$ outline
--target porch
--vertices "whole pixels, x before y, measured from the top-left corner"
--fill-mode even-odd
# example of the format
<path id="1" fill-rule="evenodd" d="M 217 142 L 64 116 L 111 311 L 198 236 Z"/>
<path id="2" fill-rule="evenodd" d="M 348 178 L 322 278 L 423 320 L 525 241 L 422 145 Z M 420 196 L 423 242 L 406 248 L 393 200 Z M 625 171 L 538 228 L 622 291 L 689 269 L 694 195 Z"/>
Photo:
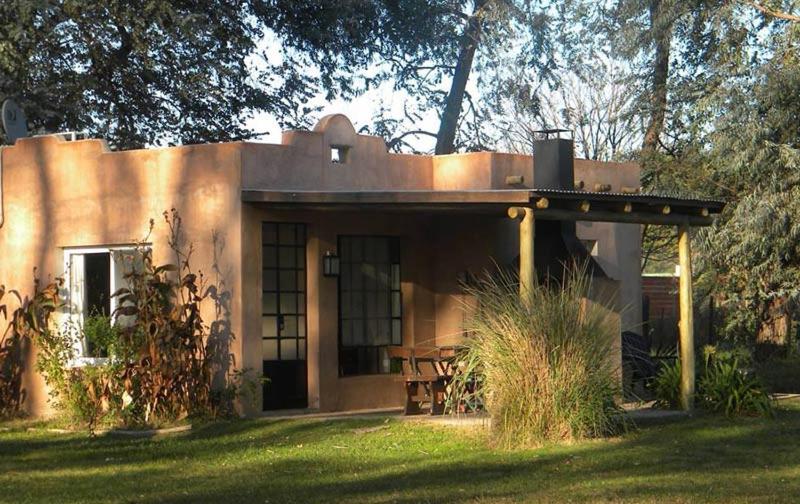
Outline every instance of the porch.
<path id="1" fill-rule="evenodd" d="M 589 254 L 576 233 L 576 221 L 581 221 L 590 235 L 603 237 L 629 233 L 638 248 L 639 224 L 676 225 L 681 236 L 682 316 L 691 318 L 691 271 L 688 228 L 708 224 L 723 205 L 719 202 L 657 196 L 579 191 L 526 189 L 474 191 L 243 191 L 243 261 L 244 365 L 273 375 L 260 407 L 266 410 L 306 406 L 323 412 L 401 406 L 406 398 L 402 387 L 395 378 L 389 353 L 390 347 L 441 346 L 456 344 L 463 329 L 463 298 L 459 281 L 497 266 L 519 268 L 522 295 L 535 274 L 560 265 L 560 260 L 582 255 L 602 265 L 603 258 Z M 624 280 L 638 274 L 639 263 L 620 265 L 615 279 L 599 274 L 601 288 L 625 292 Z M 681 324 L 682 361 L 693 362 L 694 354 L 690 322 Z M 284 269 L 280 254 L 287 247 L 304 247 L 305 264 L 295 259 Z M 283 314 L 282 290 L 291 283 L 290 297 L 305 300 Z M 327 254 L 339 258 L 339 275 L 326 275 L 322 265 Z M 685 407 L 691 408 L 690 366 L 685 366 Z M 619 314 L 624 304 L 618 297 L 611 309 Z M 626 240 L 613 239 L 617 247 Z"/>

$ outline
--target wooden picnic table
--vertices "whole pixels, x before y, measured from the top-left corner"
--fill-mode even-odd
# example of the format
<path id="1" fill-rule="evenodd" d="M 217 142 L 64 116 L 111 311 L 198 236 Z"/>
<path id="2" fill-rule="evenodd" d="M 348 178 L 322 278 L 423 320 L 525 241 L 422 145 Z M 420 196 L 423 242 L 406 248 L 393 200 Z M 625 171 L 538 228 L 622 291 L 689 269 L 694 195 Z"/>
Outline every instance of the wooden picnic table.
<path id="1" fill-rule="evenodd" d="M 426 403 L 430 405 L 429 410 L 431 415 L 444 414 L 446 387 L 452 378 L 457 347 L 416 346 L 414 347 L 390 347 L 389 352 L 390 358 L 402 359 L 402 375 L 398 379 L 404 383 L 407 398 L 404 410 L 405 415 L 418 414 L 422 412 L 422 405 Z"/>

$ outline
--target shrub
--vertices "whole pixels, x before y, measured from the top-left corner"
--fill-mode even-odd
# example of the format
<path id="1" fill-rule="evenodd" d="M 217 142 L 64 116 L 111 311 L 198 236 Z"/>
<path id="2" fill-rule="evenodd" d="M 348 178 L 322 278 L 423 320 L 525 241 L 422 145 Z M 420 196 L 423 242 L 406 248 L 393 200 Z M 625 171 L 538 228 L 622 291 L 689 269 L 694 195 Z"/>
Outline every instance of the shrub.
<path id="1" fill-rule="evenodd" d="M 651 386 L 655 399 L 654 406 L 659 408 L 676 409 L 681 406 L 680 394 L 681 380 L 681 367 L 679 359 L 669 363 L 664 363 L 659 370 L 652 382 Z"/>
<path id="2" fill-rule="evenodd" d="M 14 330 L 14 325 L 12 321 L 6 328 L 0 337 L 0 418 L 16 416 L 20 411 L 23 399 L 22 392 L 22 339 Z M 4 285 L 0 285 L 0 314 L 6 321 L 8 316 L 8 306 L 2 302 L 7 293 Z M 19 295 L 12 290 L 9 294 L 16 295 L 19 301 Z"/>
<path id="3" fill-rule="evenodd" d="M 563 284 L 549 283 L 533 285 L 528 303 L 520 298 L 516 279 L 505 273 L 486 277 L 464 288 L 477 302 L 477 309 L 468 309 L 464 350 L 452 386 L 450 410 L 465 403 L 484 404 L 492 419 L 492 430 L 496 443 L 505 447 L 537 445 L 549 441 L 570 440 L 607 434 L 618 428 L 622 418 L 613 398 L 619 393 L 617 370 L 609 357 L 615 340 L 619 338 L 618 328 L 604 308 L 584 300 L 590 288 L 590 281 L 584 269 L 577 269 L 567 274 Z"/>
<path id="4" fill-rule="evenodd" d="M 118 328 L 113 325 L 111 317 L 101 314 L 95 314 L 85 319 L 83 323 L 83 332 L 90 355 L 94 357 L 108 357 L 118 351 L 115 347 L 120 340 L 120 332 Z"/>
<path id="5" fill-rule="evenodd" d="M 722 347 L 707 346 L 703 349 L 704 363 L 700 370 L 697 383 L 696 398 L 698 406 L 711 411 L 724 413 L 728 416 L 743 415 L 772 416 L 774 412 L 771 398 L 759 378 L 742 363 L 752 363 L 752 356 L 746 349 L 739 347 L 726 349 Z M 678 360 L 672 364 L 663 366 L 651 385 L 656 398 L 655 407 L 674 408 L 680 407 L 681 364 Z"/>
<path id="6" fill-rule="evenodd" d="M 741 415 L 753 415 L 770 416 L 774 414 L 772 401 L 764 386 L 755 374 L 741 365 L 742 360 L 750 359 L 749 353 L 741 349 L 735 349 L 731 351 L 719 351 L 714 347 L 707 347 L 704 352 L 705 356 L 703 373 L 698 384 L 698 399 L 701 405 L 710 410 L 724 413 L 728 416 Z"/>

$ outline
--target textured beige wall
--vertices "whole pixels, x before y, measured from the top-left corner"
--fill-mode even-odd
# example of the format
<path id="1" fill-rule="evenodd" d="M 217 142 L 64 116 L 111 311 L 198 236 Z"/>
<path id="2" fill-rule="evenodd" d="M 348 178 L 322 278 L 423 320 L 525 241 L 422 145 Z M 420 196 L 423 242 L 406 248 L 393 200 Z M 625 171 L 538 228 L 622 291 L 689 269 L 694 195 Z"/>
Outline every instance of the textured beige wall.
<path id="1" fill-rule="evenodd" d="M 199 268 L 231 294 L 230 318 L 226 322 L 237 336 L 241 333 L 239 316 L 241 252 L 239 223 L 241 208 L 237 144 L 196 146 L 119 152 L 109 152 L 101 140 L 66 142 L 55 136 L 21 139 L 3 152 L 3 192 L 5 220 L 0 233 L 0 281 L 27 294 L 32 292 L 33 267 L 44 280 L 63 275 L 63 248 L 132 244 L 147 234 L 151 217 L 157 224 L 151 239 L 156 262 L 171 261 L 162 212 L 176 207 L 183 218 L 186 235 L 195 244 L 194 267 Z M 27 392 L 26 409 L 33 414 L 48 413 L 47 394 L 41 377 L 35 373 L 33 360 L 28 360 L 23 386 Z M 231 349 L 238 363 L 241 358 L 241 339 L 235 339 Z M 204 315 L 209 323 L 214 317 L 213 306 Z M 218 270 L 214 271 L 215 256 Z"/>
<path id="2" fill-rule="evenodd" d="M 151 217 L 160 223 L 162 211 L 175 207 L 184 218 L 188 238 L 195 244 L 194 265 L 210 274 L 216 257 L 218 268 L 211 280 L 222 281 L 231 295 L 228 319 L 236 338 L 231 346 L 237 366 L 261 370 L 261 269 L 260 222 L 269 220 L 307 223 L 309 405 L 325 410 L 396 406 L 402 403 L 402 389 L 394 378 L 385 376 L 338 378 L 337 281 L 320 275 L 322 253 L 335 249 L 338 234 L 374 234 L 402 236 L 403 343 L 449 344 L 457 340 L 463 323 L 462 299 L 456 278 L 465 272 L 479 273 L 497 263 L 509 264 L 517 254 L 517 229 L 506 216 L 274 210 L 265 205 L 241 204 L 240 189 L 292 190 L 386 190 L 505 189 L 507 175 L 523 175 L 523 187 L 529 187 L 535 167 L 532 156 L 491 153 L 470 153 L 436 157 L 389 154 L 382 139 L 357 134 L 344 115 L 326 117 L 312 132 L 284 132 L 282 145 L 247 143 L 214 144 L 110 153 L 101 140 L 66 142 L 54 136 L 21 140 L 4 152 L 3 190 L 5 222 L 0 231 L 0 282 L 30 292 L 34 265 L 44 278 L 63 274 L 63 247 L 129 244 L 145 235 Z M 638 274 L 639 226 L 581 222 L 577 230 L 580 238 L 597 239 L 600 245 L 599 261 L 619 287 L 620 305 L 636 305 L 623 314 L 622 328 L 636 327 L 641 285 Z M 576 179 L 584 180 L 590 190 L 595 183 L 611 183 L 613 190 L 638 185 L 638 166 L 576 160 Z M 24 382 L 29 394 L 28 409 L 33 413 L 46 413 L 46 390 L 30 364 Z M 152 238 L 157 260 L 168 261 L 164 227 L 160 224 Z M 349 147 L 347 163 L 330 163 L 330 145 Z M 242 405 L 248 413 L 258 413 L 262 405 L 258 405 Z"/>

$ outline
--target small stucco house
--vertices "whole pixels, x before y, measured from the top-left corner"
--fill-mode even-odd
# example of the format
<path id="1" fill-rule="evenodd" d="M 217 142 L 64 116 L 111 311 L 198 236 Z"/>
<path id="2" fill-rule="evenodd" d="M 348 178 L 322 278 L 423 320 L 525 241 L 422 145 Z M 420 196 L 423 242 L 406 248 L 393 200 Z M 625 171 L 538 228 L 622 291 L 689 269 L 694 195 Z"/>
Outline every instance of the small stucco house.
<path id="1" fill-rule="evenodd" d="M 182 215 L 185 234 L 194 246 L 193 263 L 229 294 L 230 304 L 222 315 L 232 336 L 231 350 L 237 367 L 264 371 L 271 380 L 256 406 L 246 406 L 250 415 L 269 409 L 304 408 L 333 411 L 400 406 L 405 392 L 390 371 L 389 346 L 452 345 L 460 339 L 463 322 L 461 279 L 497 266 L 519 265 L 519 224 L 508 217 L 508 207 L 524 206 L 551 218 L 536 222 L 536 269 L 542 271 L 573 255 L 583 255 L 594 264 L 595 274 L 615 298 L 610 308 L 620 315 L 620 330 L 637 330 L 641 323 L 640 228 L 638 221 L 594 222 L 587 207 L 604 212 L 652 212 L 653 219 L 665 219 L 669 203 L 674 215 L 687 215 L 699 208 L 694 201 L 652 201 L 630 189 L 640 187 L 639 166 L 629 163 L 602 163 L 572 158 L 572 142 L 552 139 L 537 156 L 486 152 L 433 156 L 388 153 L 382 138 L 357 134 L 345 115 L 325 116 L 312 131 L 285 131 L 280 145 L 238 142 L 112 152 L 101 139 L 70 140 L 59 135 L 24 138 L 3 149 L 0 228 L 0 283 L 30 291 L 34 267 L 42 278 L 64 276 L 73 305 L 86 310 L 106 301 L 122 280 L 114 252 L 128 250 L 147 233 L 151 219 L 174 207 Z M 32 351 L 24 374 L 25 408 L 34 416 L 49 411 L 44 379 L 35 372 Z M 165 231 L 158 227 L 149 238 L 156 262 L 171 262 Z M 326 275 L 322 268 L 326 255 L 338 259 L 338 274 Z M 587 217 L 586 222 L 565 214 L 571 210 Z"/>

